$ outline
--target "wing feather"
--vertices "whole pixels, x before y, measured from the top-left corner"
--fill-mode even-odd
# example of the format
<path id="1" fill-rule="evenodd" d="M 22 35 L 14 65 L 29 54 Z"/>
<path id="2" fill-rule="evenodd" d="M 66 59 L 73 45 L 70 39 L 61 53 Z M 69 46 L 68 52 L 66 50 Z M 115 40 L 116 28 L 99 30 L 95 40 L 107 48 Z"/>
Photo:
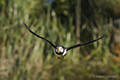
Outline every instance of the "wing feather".
<path id="1" fill-rule="evenodd" d="M 105 35 L 97 39 L 91 41 L 78 44 L 68 47 L 65 49 L 69 50 L 73 48 L 74 48 L 84 45 L 92 43 L 99 40 L 105 36 Z"/>
<path id="2" fill-rule="evenodd" d="M 23 22 L 24 26 L 28 29 L 26 30 L 30 30 L 28 31 L 31 32 L 31 33 L 39 38 L 43 39 L 44 40 L 50 44 L 55 48 L 56 46 L 48 40 L 38 35 L 29 29 L 27 25 L 24 23 Z"/>

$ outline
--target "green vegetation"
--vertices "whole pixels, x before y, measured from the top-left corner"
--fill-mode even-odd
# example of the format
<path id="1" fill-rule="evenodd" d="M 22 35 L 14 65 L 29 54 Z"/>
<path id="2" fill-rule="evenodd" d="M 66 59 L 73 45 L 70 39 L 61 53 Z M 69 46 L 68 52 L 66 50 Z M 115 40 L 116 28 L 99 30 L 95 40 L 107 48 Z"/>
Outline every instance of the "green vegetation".
<path id="1" fill-rule="evenodd" d="M 112 56 L 110 51 L 109 50 L 110 33 L 109 32 L 109 25 L 107 25 L 109 21 L 109 18 L 103 15 L 102 14 L 101 16 L 99 12 L 96 12 L 95 17 L 93 20 L 91 16 L 89 19 L 85 19 L 88 17 L 84 16 L 82 18 L 84 17 L 82 25 L 80 28 L 81 35 L 80 37 L 80 41 L 83 42 L 89 41 L 97 38 L 105 34 L 106 36 L 102 39 L 90 45 L 81 46 L 80 48 L 80 52 L 78 54 L 77 49 L 75 49 L 69 50 L 65 60 L 59 59 L 58 60 L 54 54 L 53 49 L 49 44 L 33 35 L 24 27 L 23 22 L 27 24 L 31 30 L 40 35 L 46 38 L 56 45 L 70 46 L 76 44 L 76 31 L 74 22 L 75 22 L 74 18 L 73 13 L 68 14 L 70 13 L 69 12 L 70 7 L 66 6 L 65 6 L 65 10 L 61 11 L 61 13 L 61 14 L 65 15 L 67 19 L 63 20 L 59 13 L 60 13 L 59 10 L 57 13 L 60 15 L 54 14 L 56 15 L 51 15 L 55 13 L 54 9 L 52 12 L 53 7 L 47 3 L 45 7 L 44 5 L 43 7 L 43 1 L 37 0 L 4 0 L 0 0 L 0 55 L 0 80 L 97 80 L 95 79 L 101 80 L 100 76 L 111 76 L 115 77 L 110 79 L 113 80 L 118 80 L 120 75 L 119 66 L 118 66 L 114 64 L 113 63 L 111 59 Z M 102 80 L 110 80 L 108 77 L 106 78 L 102 78 Z M 95 19 L 97 24 L 95 25 L 94 23 Z M 71 1 L 71 5 L 75 3 Z M 59 0 L 62 1 L 69 1 L 67 0 Z M 63 4 L 63 6 L 68 4 Z M 59 8 L 60 6 L 61 5 L 57 6 Z M 56 2 L 58 5 L 57 1 Z"/>

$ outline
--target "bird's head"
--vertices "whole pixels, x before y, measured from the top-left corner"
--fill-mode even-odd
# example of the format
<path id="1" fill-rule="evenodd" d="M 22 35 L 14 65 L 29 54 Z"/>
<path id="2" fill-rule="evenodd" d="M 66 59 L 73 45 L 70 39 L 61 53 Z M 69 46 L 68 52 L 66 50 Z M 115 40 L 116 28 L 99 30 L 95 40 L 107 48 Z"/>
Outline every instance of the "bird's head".
<path id="1" fill-rule="evenodd" d="M 62 46 L 58 46 L 55 51 L 55 52 L 59 53 L 63 53 L 64 49 Z"/>

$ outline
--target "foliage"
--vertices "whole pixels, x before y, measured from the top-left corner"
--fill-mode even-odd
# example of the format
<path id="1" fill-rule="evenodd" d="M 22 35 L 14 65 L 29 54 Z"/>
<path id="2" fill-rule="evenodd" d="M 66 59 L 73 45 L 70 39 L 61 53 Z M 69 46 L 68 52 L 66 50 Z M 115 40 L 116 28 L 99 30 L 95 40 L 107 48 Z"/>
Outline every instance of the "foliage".
<path id="1" fill-rule="evenodd" d="M 87 80 L 91 79 L 93 80 L 97 80 L 92 76 L 98 75 L 102 75 L 106 76 L 111 75 L 115 76 L 114 80 L 120 79 L 119 78 L 120 73 L 117 71 L 119 67 L 113 64 L 111 65 L 112 62 L 110 58 L 109 43 L 110 40 L 109 35 L 109 30 L 108 25 L 104 25 L 108 23 L 108 18 L 102 15 L 96 14 L 95 20 L 93 21 L 85 18 L 85 20 L 82 24 L 81 29 L 81 41 L 83 42 L 95 39 L 103 35 L 104 34 L 106 34 L 106 37 L 105 37 L 101 40 L 90 45 L 82 46 L 80 50 L 81 50 L 80 56 L 78 60 L 80 61 L 76 62 L 76 56 L 80 53 L 77 53 L 76 49 L 70 50 L 67 55 L 65 60 L 60 60 L 56 58 L 53 52 L 53 48 L 47 43 L 40 39 L 34 36 L 26 30 L 23 24 L 24 21 L 29 27 L 32 30 L 36 33 L 46 38 L 52 42 L 57 45 L 72 46 L 70 45 L 76 44 L 75 28 L 74 21 L 74 17 L 70 15 L 68 15 L 66 23 L 63 24 L 60 17 L 57 14 L 53 15 L 52 14 L 53 5 L 48 5 L 44 6 L 42 0 L 24 0 L 26 1 L 18 0 L 7 0 L 2 8 L 2 13 L 0 13 L 0 46 L 0 79 L 3 80 L 57 80 Z M 70 0 L 56 0 L 56 3 L 60 4 L 60 1 L 67 3 Z M 65 4 L 61 6 L 67 5 L 64 7 L 67 9 L 71 9 L 68 5 L 69 4 Z M 62 15 L 63 14 L 67 13 L 70 13 L 65 11 L 65 13 L 61 10 Z M 70 2 L 74 5 L 75 5 L 73 1 Z M 101 79 L 106 80 L 106 77 Z M 60 13 L 60 12 L 54 12 L 56 13 Z M 56 8 L 58 7 L 56 4 Z"/>

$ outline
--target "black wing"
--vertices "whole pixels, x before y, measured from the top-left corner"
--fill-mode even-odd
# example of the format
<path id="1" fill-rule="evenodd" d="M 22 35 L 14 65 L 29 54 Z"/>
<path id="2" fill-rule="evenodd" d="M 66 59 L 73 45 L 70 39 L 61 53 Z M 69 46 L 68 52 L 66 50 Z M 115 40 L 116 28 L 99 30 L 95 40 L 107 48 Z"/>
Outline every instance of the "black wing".
<path id="1" fill-rule="evenodd" d="M 104 37 L 105 35 L 101 37 L 92 41 L 87 42 L 74 45 L 66 48 L 68 50 L 72 49 L 73 48 L 77 47 L 88 44 L 96 41 Z"/>
<path id="2" fill-rule="evenodd" d="M 29 29 L 27 25 L 24 23 L 23 23 L 28 30 L 33 34 L 37 36 L 37 37 L 42 39 L 46 41 L 51 44 L 55 49 L 57 47 L 48 40 L 38 35 Z"/>

